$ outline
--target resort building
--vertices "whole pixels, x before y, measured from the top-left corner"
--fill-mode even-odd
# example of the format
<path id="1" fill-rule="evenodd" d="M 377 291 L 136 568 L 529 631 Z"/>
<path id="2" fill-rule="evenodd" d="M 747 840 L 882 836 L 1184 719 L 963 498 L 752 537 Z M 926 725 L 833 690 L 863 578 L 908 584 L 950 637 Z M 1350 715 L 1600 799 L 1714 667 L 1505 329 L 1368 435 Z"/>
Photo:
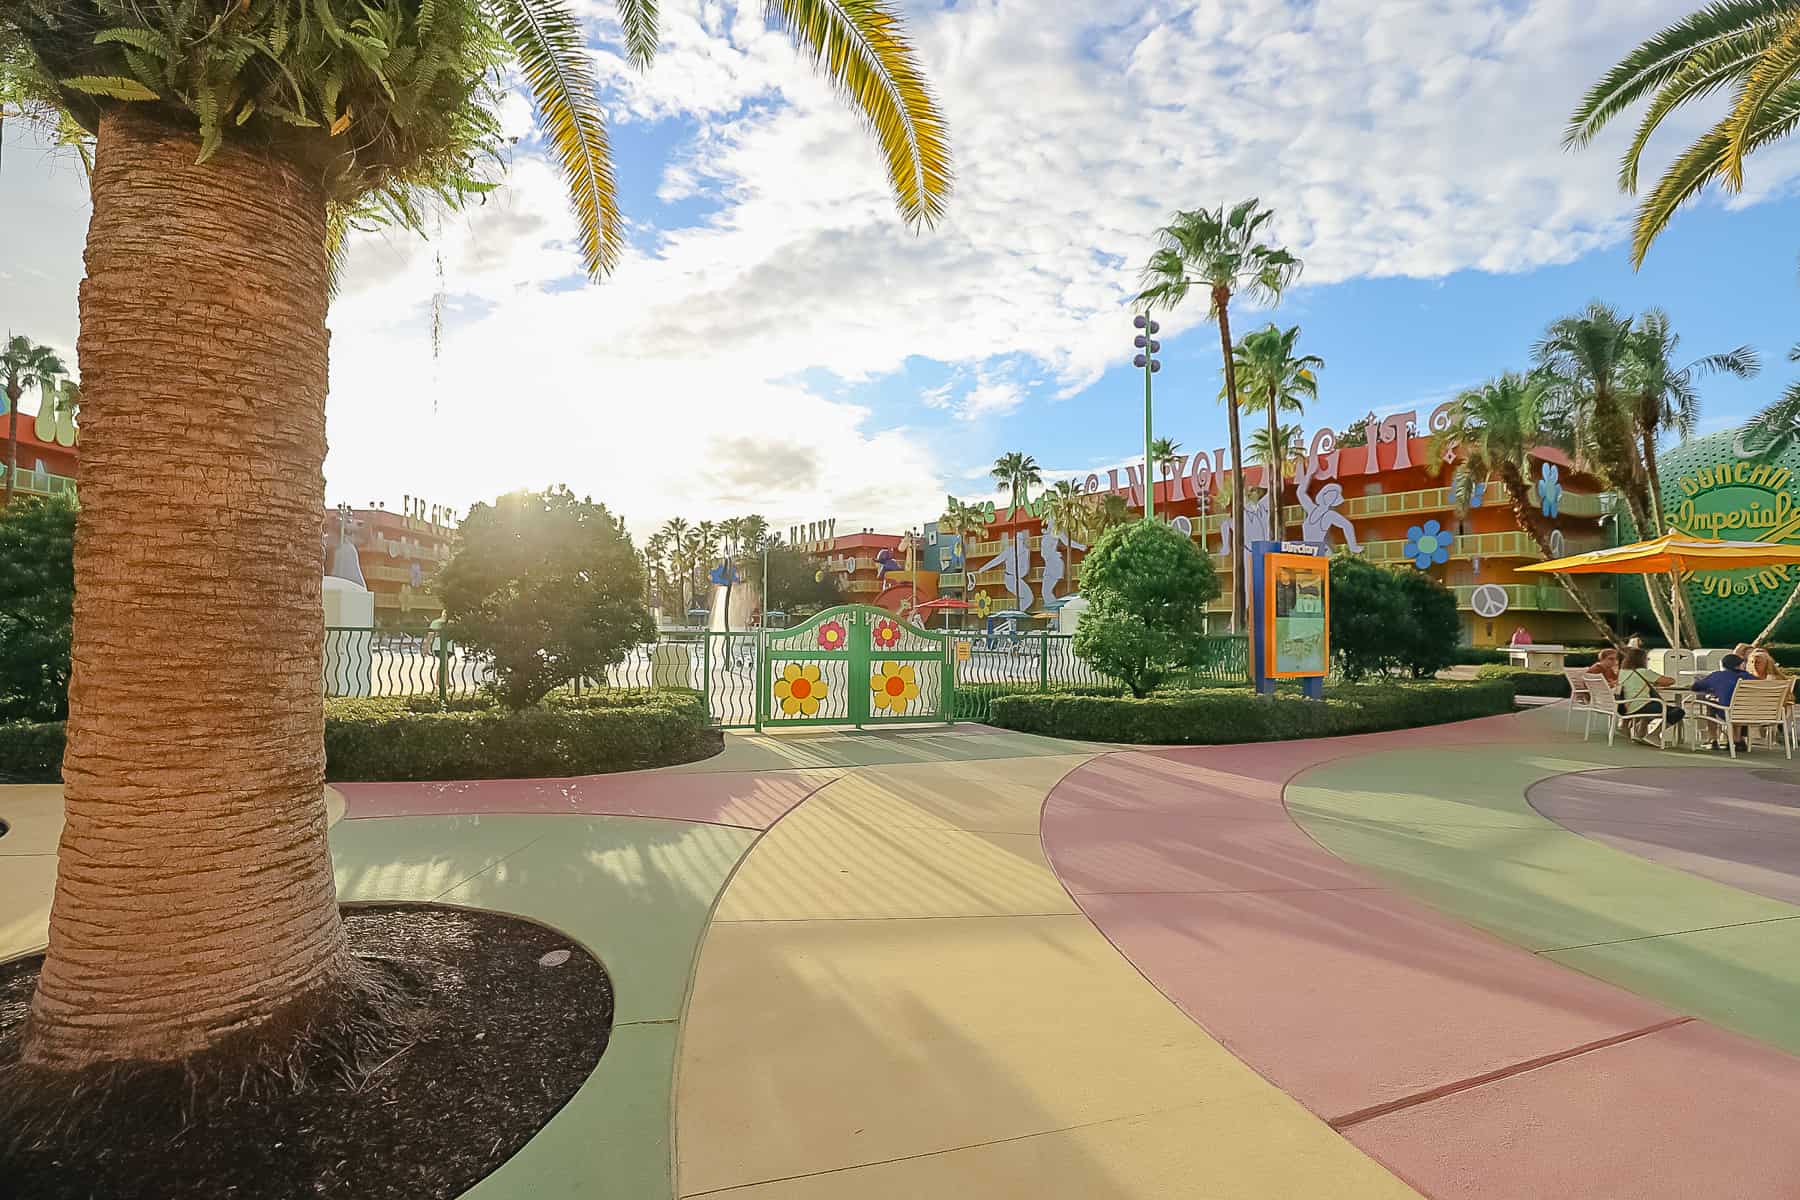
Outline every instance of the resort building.
<path id="1" fill-rule="evenodd" d="M 16 494 L 28 496 L 75 495 L 78 455 L 77 442 L 65 446 L 52 437 L 48 439 L 39 436 L 36 417 L 21 411 L 17 421 L 17 453 L 19 472 L 15 485 Z M 4 415 L 5 397 L 0 395 L 0 482 L 4 482 L 6 420 Z"/>
<path id="2" fill-rule="evenodd" d="M 1333 431 L 1320 431 L 1290 464 L 1280 486 L 1282 540 L 1321 542 L 1381 565 L 1425 571 L 1451 588 L 1461 609 L 1464 641 L 1478 645 L 1504 644 L 1522 626 L 1536 642 L 1591 641 L 1595 632 L 1556 579 L 1517 574 L 1517 568 L 1547 557 L 1535 537 L 1520 525 L 1509 492 L 1498 480 L 1476 485 L 1466 510 L 1459 510 L 1451 491 L 1453 463 L 1433 453 L 1413 413 L 1400 413 L 1354 431 L 1355 444 L 1341 444 Z M 999 509 L 973 532 L 966 546 L 937 521 L 924 526 L 916 575 L 920 601 L 940 593 L 969 602 L 971 624 L 1001 613 L 1024 612 L 1029 626 L 1047 625 L 1066 601 L 1077 594 L 1086 533 L 1056 529 L 1046 496 L 1039 495 L 1028 508 Z M 1212 555 L 1222 594 L 1208 607 L 1221 631 L 1230 618 L 1236 522 L 1231 511 L 1229 453 L 1224 449 L 1181 456 L 1159 467 L 1153 504 L 1157 517 L 1172 521 Z M 1546 447 L 1533 452 L 1531 494 L 1524 500 L 1548 529 L 1552 554 L 1575 554 L 1612 544 L 1611 507 L 1598 482 L 1561 451 Z M 900 611 L 912 594 L 894 587 L 895 573 L 879 578 L 875 555 L 884 548 L 899 556 L 904 538 L 867 532 L 827 543 L 814 553 L 844 572 L 850 598 Z M 1142 465 L 1129 465 L 1077 481 L 1098 505 L 1107 494 L 1120 494 L 1133 515 L 1144 512 Z M 1255 465 L 1246 469 L 1248 541 L 1266 538 L 1265 470 Z M 1616 613 L 1617 601 L 1610 576 L 1588 576 L 1576 582 L 1597 612 Z"/>
<path id="3" fill-rule="evenodd" d="M 455 531 L 449 515 L 442 508 L 428 508 L 423 502 L 407 496 L 402 511 L 391 511 L 382 506 L 336 509 L 325 512 L 321 538 L 324 568 L 329 571 L 333 553 L 347 529 L 349 542 L 355 547 L 364 583 L 374 597 L 376 627 L 383 629 L 421 631 L 443 612 L 432 585 L 437 572 L 450 557 Z"/>

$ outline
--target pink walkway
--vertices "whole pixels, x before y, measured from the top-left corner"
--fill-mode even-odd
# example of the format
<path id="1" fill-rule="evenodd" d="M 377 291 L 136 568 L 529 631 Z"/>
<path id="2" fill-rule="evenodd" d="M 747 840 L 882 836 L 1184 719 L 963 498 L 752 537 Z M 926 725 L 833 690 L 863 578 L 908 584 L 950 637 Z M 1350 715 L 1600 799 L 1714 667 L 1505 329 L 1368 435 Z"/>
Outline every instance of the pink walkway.
<path id="1" fill-rule="evenodd" d="M 1333 758 L 1394 747 L 1513 740 L 1526 732 L 1510 717 L 1452 727 L 1276 746 L 1189 748 L 1107 755 L 1071 773 L 1046 800 L 1041 833 L 1048 857 L 1079 905 L 1132 963 L 1214 1037 L 1420 1190 L 1436 1197 L 1793 1197 L 1800 1194 L 1791 1125 L 1800 1097 L 1800 1060 L 1702 1024 L 1487 936 L 1418 904 L 1321 849 L 1286 815 L 1281 792 L 1295 774 Z"/>

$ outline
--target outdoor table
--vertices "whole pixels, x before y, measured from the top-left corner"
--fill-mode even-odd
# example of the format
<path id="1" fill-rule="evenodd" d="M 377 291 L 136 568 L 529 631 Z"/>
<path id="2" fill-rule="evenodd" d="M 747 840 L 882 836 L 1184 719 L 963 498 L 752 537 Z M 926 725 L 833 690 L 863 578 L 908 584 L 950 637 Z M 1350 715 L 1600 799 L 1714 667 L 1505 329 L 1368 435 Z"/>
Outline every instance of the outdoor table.
<path id="1" fill-rule="evenodd" d="M 1508 646 L 1509 657 L 1513 665 L 1536 671 L 1561 671 L 1565 665 L 1566 648 L 1560 645 L 1533 645 Z"/>

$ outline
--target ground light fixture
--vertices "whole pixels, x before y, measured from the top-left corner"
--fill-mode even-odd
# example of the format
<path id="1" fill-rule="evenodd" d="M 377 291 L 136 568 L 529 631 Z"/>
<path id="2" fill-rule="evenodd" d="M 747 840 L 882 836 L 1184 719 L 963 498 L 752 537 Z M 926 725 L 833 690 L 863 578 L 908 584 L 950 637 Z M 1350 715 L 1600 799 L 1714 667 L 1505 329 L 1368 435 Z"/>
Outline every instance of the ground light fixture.
<path id="1" fill-rule="evenodd" d="M 1146 520 L 1154 517 L 1154 477 L 1151 453 L 1152 433 L 1152 376 L 1160 370 L 1161 362 L 1155 357 L 1162 347 L 1155 336 L 1160 331 L 1160 324 L 1145 314 L 1140 314 L 1134 317 L 1134 327 L 1140 331 L 1135 337 L 1133 344 L 1139 351 L 1133 359 L 1133 365 L 1144 371 L 1145 402 L 1144 436 L 1145 442 L 1144 491 Z"/>

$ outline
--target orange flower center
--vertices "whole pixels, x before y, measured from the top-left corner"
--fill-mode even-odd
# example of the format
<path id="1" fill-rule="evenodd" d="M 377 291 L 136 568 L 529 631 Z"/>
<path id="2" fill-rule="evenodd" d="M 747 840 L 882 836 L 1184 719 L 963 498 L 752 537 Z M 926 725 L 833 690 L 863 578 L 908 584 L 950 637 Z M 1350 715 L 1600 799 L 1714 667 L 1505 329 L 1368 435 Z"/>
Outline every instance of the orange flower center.
<path id="1" fill-rule="evenodd" d="M 903 695 L 905 690 L 905 682 L 900 676 L 891 676 L 886 680 L 885 691 L 889 696 L 896 697 Z"/>
<path id="2" fill-rule="evenodd" d="M 792 680 L 790 687 L 790 693 L 793 698 L 803 700 L 810 697 L 812 689 L 811 682 L 804 678 Z"/>

